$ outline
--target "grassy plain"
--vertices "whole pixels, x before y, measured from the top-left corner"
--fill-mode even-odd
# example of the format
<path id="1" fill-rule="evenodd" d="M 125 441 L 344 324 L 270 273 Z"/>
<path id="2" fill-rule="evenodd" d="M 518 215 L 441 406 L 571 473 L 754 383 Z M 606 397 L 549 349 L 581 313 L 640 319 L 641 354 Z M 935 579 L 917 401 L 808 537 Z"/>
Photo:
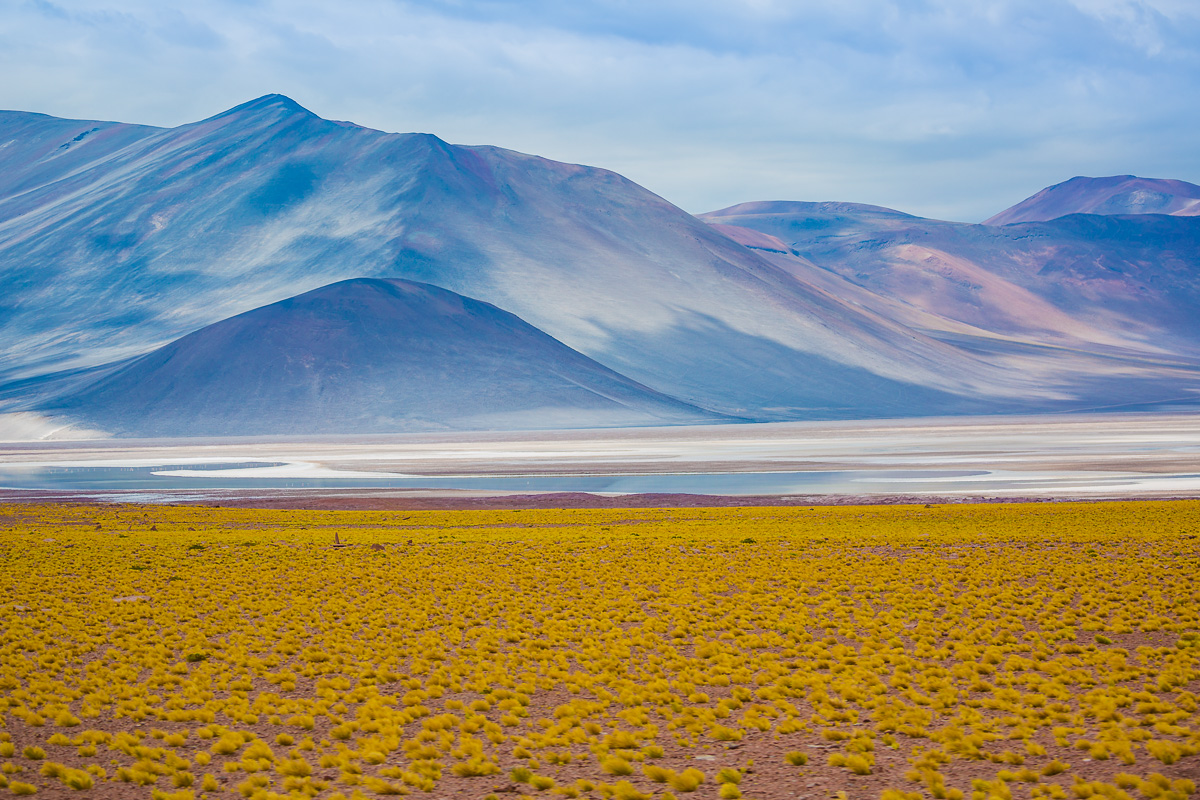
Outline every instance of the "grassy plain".
<path id="1" fill-rule="evenodd" d="M 151 506 L 0 506 L 0 791 L 49 797 L 178 798 L 414 796 L 435 797 L 794 798 L 1183 798 L 1194 794 L 1200 765 L 1200 501 L 1083 504 L 1000 504 L 947 506 L 420 512 L 275 511 Z"/>

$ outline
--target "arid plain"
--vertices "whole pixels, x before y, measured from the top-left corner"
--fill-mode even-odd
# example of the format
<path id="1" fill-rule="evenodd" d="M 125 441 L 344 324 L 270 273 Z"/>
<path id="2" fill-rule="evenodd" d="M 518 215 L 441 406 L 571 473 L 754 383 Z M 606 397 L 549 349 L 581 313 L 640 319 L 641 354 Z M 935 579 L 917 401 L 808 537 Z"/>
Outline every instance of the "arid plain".
<path id="1" fill-rule="evenodd" d="M 135 505 L 24 504 L 0 507 L 0 591 L 6 623 L 0 647 L 0 784 L 16 795 L 118 798 L 354 798 L 395 794 L 437 798 L 883 798 L 1187 798 L 1200 778 L 1200 593 L 1200 501 L 741 508 L 424 511 L 306 511 Z"/>

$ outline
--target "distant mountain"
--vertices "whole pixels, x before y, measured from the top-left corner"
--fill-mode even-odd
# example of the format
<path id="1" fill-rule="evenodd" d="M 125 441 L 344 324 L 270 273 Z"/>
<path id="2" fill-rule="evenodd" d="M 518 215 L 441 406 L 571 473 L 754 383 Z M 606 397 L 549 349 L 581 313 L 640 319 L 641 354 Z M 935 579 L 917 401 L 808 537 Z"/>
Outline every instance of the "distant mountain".
<path id="1" fill-rule="evenodd" d="M 985 221 L 985 225 L 1006 225 L 1020 222 L 1045 221 L 1073 214 L 1123 215 L 1138 214 L 1163 214 L 1179 216 L 1200 216 L 1200 186 L 1177 180 L 1139 178 L 1131 175 L 1098 178 L 1077 177 L 1044 189 L 1031 197 Z"/>
<path id="2" fill-rule="evenodd" d="M 783 252 L 761 251 L 774 264 L 876 314 L 1020 372 L 1039 387 L 1060 389 L 1060 401 L 1037 400 L 1042 409 L 1200 402 L 1200 232 L 1200 217 L 1075 215 L 1050 221 L 996 226 L 955 223 L 924 219 L 885 209 L 848 203 L 746 203 L 699 217 L 712 223 L 755 231 L 783 244 Z"/>
<path id="3" fill-rule="evenodd" d="M 722 418 L 668 398 L 607 369 L 498 308 L 430 285 L 400 280 L 358 279 L 336 283 L 211 325 L 137 359 L 101 371 L 102 377 L 80 387 L 75 380 L 60 396 L 37 403 L 40 412 L 119 435 L 158 436 L 361 433 L 458 428 L 534 428 L 699 423 L 716 421 Z"/>
<path id="4" fill-rule="evenodd" d="M 714 412 L 755 419 L 959 413 L 1044 393 L 1001 369 L 802 281 L 662 199 L 614 173 L 487 147 L 457 147 L 425 134 L 388 134 L 319 118 L 282 96 L 272 94 L 200 122 L 171 129 L 66 121 L 12 111 L 0 116 L 0 164 L 11 190 L 0 203 L 0 383 L 136 357 L 208 324 L 333 282 L 356 277 L 400 278 L 430 283 L 507 310 L 579 352 L 653 389 Z"/>

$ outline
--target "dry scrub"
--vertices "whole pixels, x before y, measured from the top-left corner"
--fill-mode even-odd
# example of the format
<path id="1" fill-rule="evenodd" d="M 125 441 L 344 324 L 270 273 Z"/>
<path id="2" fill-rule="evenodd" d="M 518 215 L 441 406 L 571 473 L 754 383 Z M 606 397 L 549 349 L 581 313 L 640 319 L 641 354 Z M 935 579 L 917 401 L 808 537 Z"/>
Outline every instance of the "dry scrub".
<path id="1" fill-rule="evenodd" d="M 157 507 L 12 506 L 0 508 L 0 789 L 17 795 L 180 798 L 413 796 L 651 798 L 1183 798 L 1193 794 L 1200 765 L 1200 502 L 895 507 L 427 512 L 303 512 Z"/>

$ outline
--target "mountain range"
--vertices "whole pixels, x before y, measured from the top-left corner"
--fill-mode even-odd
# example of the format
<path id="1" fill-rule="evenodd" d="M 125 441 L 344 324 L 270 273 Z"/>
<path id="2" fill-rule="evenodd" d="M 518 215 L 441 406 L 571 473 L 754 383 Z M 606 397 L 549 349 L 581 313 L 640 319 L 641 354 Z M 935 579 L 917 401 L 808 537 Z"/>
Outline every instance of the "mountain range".
<path id="1" fill-rule="evenodd" d="M 271 94 L 203 121 L 170 129 L 0 111 L 0 414 L 35 414 L 124 436 L 348 433 L 443 429 L 571 427 L 1194 406 L 1200 396 L 1199 187 L 1179 181 L 1078 178 L 1048 189 L 981 225 L 945 222 L 849 203 L 753 202 L 695 217 L 615 173 L 489 147 L 451 145 L 427 134 L 391 134 L 319 118 L 285 97 Z"/>

